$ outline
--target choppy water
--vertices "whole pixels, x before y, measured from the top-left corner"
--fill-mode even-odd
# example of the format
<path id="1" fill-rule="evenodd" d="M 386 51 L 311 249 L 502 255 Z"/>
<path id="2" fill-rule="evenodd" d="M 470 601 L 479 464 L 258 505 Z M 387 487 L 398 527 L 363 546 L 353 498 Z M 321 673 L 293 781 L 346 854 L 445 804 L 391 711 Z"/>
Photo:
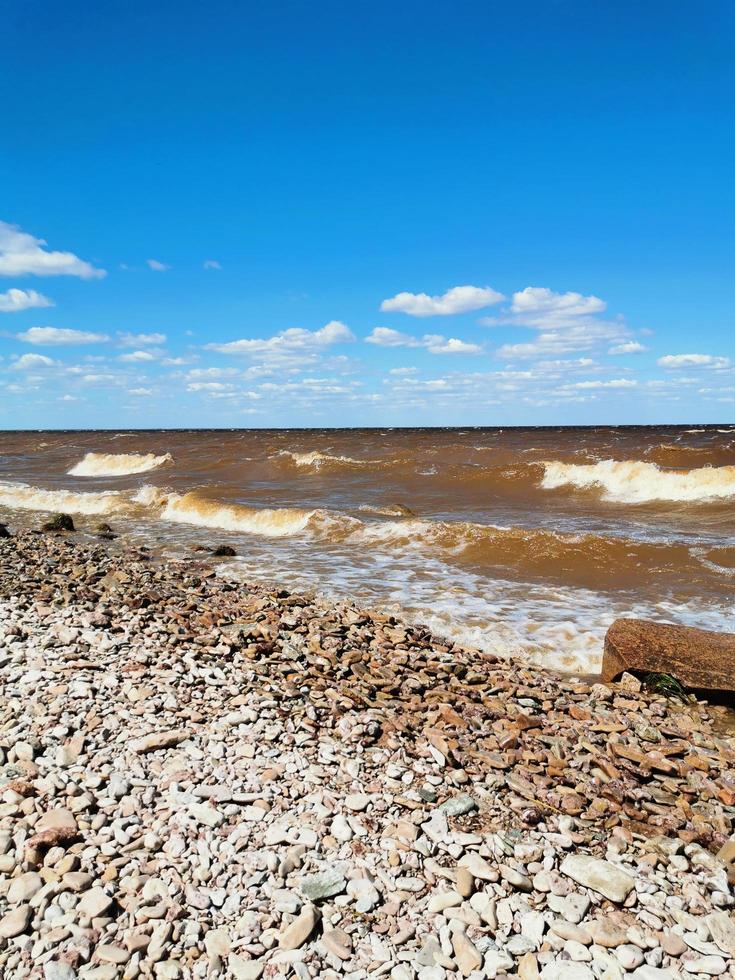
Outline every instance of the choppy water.
<path id="1" fill-rule="evenodd" d="M 592 671 L 598 666 L 605 629 L 616 616 L 631 614 L 718 629 L 735 629 L 735 425 L 701 427 L 544 429 L 278 430 L 33 433 L 0 433 L 0 511 L 9 519 L 17 511 L 66 511 L 95 522 L 95 515 L 175 549 L 193 543 L 229 542 L 238 549 L 235 574 L 314 588 L 331 596 L 352 597 L 366 605 L 393 608 L 471 644 L 511 655 L 524 651 L 540 662 L 572 670 Z"/>

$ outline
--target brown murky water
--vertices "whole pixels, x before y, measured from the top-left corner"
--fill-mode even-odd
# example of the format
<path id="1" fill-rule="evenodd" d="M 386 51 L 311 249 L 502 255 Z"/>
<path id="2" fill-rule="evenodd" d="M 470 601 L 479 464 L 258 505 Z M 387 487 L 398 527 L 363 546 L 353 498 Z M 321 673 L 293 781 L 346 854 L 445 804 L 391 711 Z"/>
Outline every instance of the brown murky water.
<path id="1" fill-rule="evenodd" d="M 62 510 L 94 520 L 95 515 L 173 549 L 195 542 L 228 541 L 238 549 L 234 573 L 315 588 L 331 596 L 351 596 L 364 604 L 392 608 L 475 645 L 512 654 L 525 651 L 541 662 L 577 671 L 597 668 L 605 629 L 615 616 L 630 614 L 718 629 L 735 629 L 735 425 L 703 427 L 540 429 L 302 430 L 0 433 L 0 512 Z"/>

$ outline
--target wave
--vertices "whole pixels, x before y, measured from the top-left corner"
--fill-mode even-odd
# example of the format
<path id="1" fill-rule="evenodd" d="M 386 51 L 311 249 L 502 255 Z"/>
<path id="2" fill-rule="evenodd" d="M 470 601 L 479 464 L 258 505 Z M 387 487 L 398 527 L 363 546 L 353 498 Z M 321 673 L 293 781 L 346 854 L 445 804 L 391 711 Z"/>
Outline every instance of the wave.
<path id="1" fill-rule="evenodd" d="M 152 453 L 142 454 L 114 454 L 89 452 L 73 467 L 68 471 L 68 475 L 90 477 L 131 475 L 150 471 L 168 462 L 173 462 L 173 457 L 168 453 L 158 456 Z"/>
<path id="2" fill-rule="evenodd" d="M 128 499 L 116 491 L 98 492 L 76 492 L 65 490 L 49 490 L 21 484 L 0 483 L 0 505 L 13 509 L 54 512 L 66 512 L 75 514 L 96 515 L 109 514 L 125 511 L 128 507 Z"/>
<path id="3" fill-rule="evenodd" d="M 306 528 L 316 511 L 296 508 L 259 509 L 236 504 L 227 504 L 199 496 L 195 491 L 182 495 L 171 494 L 166 500 L 160 516 L 164 520 L 209 528 L 262 535 L 268 537 L 282 537 L 299 533 Z"/>
<path id="4" fill-rule="evenodd" d="M 337 456 L 317 451 L 313 451 L 301 453 L 285 450 L 281 450 L 274 456 L 288 458 L 292 464 L 299 468 L 306 468 L 317 470 L 328 468 L 336 469 L 345 467 L 350 468 L 377 465 L 373 460 L 360 460 L 347 456 Z"/>
<path id="5" fill-rule="evenodd" d="M 661 469 L 656 463 L 633 460 L 618 461 L 610 459 L 591 464 L 573 464 L 556 461 L 543 462 L 544 474 L 541 485 L 545 489 L 557 489 L 567 485 L 583 489 L 602 489 L 604 499 L 612 502 L 637 504 L 655 501 L 665 501 L 702 503 L 735 497 L 735 465 L 715 467 L 708 466 L 682 471 Z"/>

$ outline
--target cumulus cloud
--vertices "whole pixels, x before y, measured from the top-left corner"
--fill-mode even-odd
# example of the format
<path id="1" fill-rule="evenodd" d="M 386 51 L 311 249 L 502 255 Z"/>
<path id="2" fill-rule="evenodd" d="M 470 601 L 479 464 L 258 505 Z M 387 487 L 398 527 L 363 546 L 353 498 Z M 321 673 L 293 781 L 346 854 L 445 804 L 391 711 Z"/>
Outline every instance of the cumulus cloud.
<path id="1" fill-rule="evenodd" d="M 55 366 L 56 362 L 47 356 L 29 353 L 21 356 L 13 363 L 12 368 L 15 370 L 33 370 L 43 368 L 51 367 Z"/>
<path id="2" fill-rule="evenodd" d="M 17 226 L 0 221 L 0 276 L 23 276 L 27 275 L 46 276 L 70 275 L 85 279 L 103 278 L 106 274 L 105 270 L 96 268 L 91 264 L 81 259 L 71 252 L 46 250 L 46 241 L 23 231 Z"/>
<path id="3" fill-rule="evenodd" d="M 418 347 L 422 346 L 421 341 L 417 338 L 391 328 L 381 327 L 377 327 L 365 338 L 365 342 L 379 346 L 386 347 Z"/>
<path id="4" fill-rule="evenodd" d="M 146 334 L 144 333 L 136 334 L 125 332 L 118 332 L 118 341 L 121 346 L 126 347 L 154 346 L 166 343 L 166 335 L 162 333 L 154 333 Z"/>
<path id="5" fill-rule="evenodd" d="M 667 355 L 659 358 L 657 362 L 659 366 L 669 369 L 676 369 L 685 367 L 728 368 L 730 364 L 730 359 L 726 357 L 697 353 L 687 353 L 689 354 Z"/>
<path id="6" fill-rule="evenodd" d="M 482 318 L 479 322 L 488 326 L 506 325 L 529 328 L 540 331 L 533 341 L 502 345 L 496 353 L 501 357 L 515 358 L 554 357 L 576 351 L 584 351 L 606 346 L 610 349 L 621 347 L 630 341 L 630 332 L 621 319 L 607 320 L 600 316 L 608 305 L 598 297 L 574 292 L 558 293 L 544 287 L 528 287 L 514 293 L 509 308 L 499 316 Z"/>
<path id="7" fill-rule="evenodd" d="M 401 312 L 412 316 L 421 317 L 467 313 L 496 304 L 504 298 L 502 294 L 489 287 L 480 287 L 465 285 L 451 288 L 441 295 L 433 296 L 423 293 L 400 292 L 395 296 L 381 302 L 380 309 L 385 312 Z"/>
<path id="8" fill-rule="evenodd" d="M 637 341 L 628 341 L 613 346 L 608 351 L 608 355 L 619 355 L 634 354 L 646 352 L 649 349 Z"/>
<path id="9" fill-rule="evenodd" d="M 205 349 L 225 354 L 260 356 L 266 359 L 289 359 L 301 352 L 307 354 L 327 348 L 333 344 L 352 342 L 356 339 L 351 330 L 343 323 L 335 320 L 314 332 L 304 328 L 291 328 L 281 332 L 270 338 L 259 339 L 242 339 L 220 344 L 216 343 L 205 345 Z"/>
<path id="10" fill-rule="evenodd" d="M 34 327 L 16 335 L 16 339 L 28 343 L 39 346 L 69 346 L 102 343 L 108 341 L 109 337 L 104 334 L 66 328 L 44 327 Z"/>
<path id="11" fill-rule="evenodd" d="M 124 363 L 141 363 L 156 361 L 156 354 L 150 351 L 142 350 L 138 350 L 119 356 L 119 360 Z"/>
<path id="12" fill-rule="evenodd" d="M 428 351 L 433 354 L 477 354 L 482 353 L 483 348 L 479 345 L 466 342 L 456 338 L 450 338 L 450 339 L 432 344 L 427 347 Z"/>
<path id="13" fill-rule="evenodd" d="M 528 287 L 513 294 L 510 311 L 517 323 L 541 328 L 568 325 L 574 322 L 580 317 L 587 317 L 606 311 L 607 305 L 604 301 L 593 295 L 585 296 L 576 292 L 557 293 L 545 287 Z"/>
<path id="14" fill-rule="evenodd" d="M 16 288 L 12 288 L 4 293 L 0 293 L 0 312 L 20 312 L 28 309 L 50 307 L 55 305 L 50 299 L 34 290 L 24 290 Z"/>
<path id="15" fill-rule="evenodd" d="M 440 335 L 427 334 L 419 338 L 386 327 L 377 327 L 365 338 L 365 342 L 382 347 L 395 348 L 423 348 L 434 354 L 474 354 L 481 353 L 483 349 L 480 345 L 469 343 L 456 338 L 447 339 Z"/>
<path id="16" fill-rule="evenodd" d="M 167 271 L 172 267 L 167 264 L 155 259 L 150 258 L 146 260 L 147 264 L 151 270 L 159 272 Z"/>
<path id="17" fill-rule="evenodd" d="M 203 268 L 206 270 L 221 270 L 222 266 L 217 260 L 211 259 L 206 259 L 203 264 Z"/>

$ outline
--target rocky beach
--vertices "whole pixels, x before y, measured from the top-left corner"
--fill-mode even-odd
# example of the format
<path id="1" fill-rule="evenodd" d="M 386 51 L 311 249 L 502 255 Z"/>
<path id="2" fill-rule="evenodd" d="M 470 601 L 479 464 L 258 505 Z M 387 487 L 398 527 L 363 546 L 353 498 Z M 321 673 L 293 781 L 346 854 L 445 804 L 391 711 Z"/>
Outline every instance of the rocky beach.
<path id="1" fill-rule="evenodd" d="M 12 528 L 0 545 L 0 975 L 4 980 L 96 978 L 331 978 L 413 980 L 517 976 L 524 980 L 694 980 L 734 975 L 735 744 L 723 709 L 649 692 L 631 675 L 609 686 L 463 647 L 395 618 L 277 588 L 228 580 L 228 562 L 201 551 L 166 561 L 118 537 Z"/>

